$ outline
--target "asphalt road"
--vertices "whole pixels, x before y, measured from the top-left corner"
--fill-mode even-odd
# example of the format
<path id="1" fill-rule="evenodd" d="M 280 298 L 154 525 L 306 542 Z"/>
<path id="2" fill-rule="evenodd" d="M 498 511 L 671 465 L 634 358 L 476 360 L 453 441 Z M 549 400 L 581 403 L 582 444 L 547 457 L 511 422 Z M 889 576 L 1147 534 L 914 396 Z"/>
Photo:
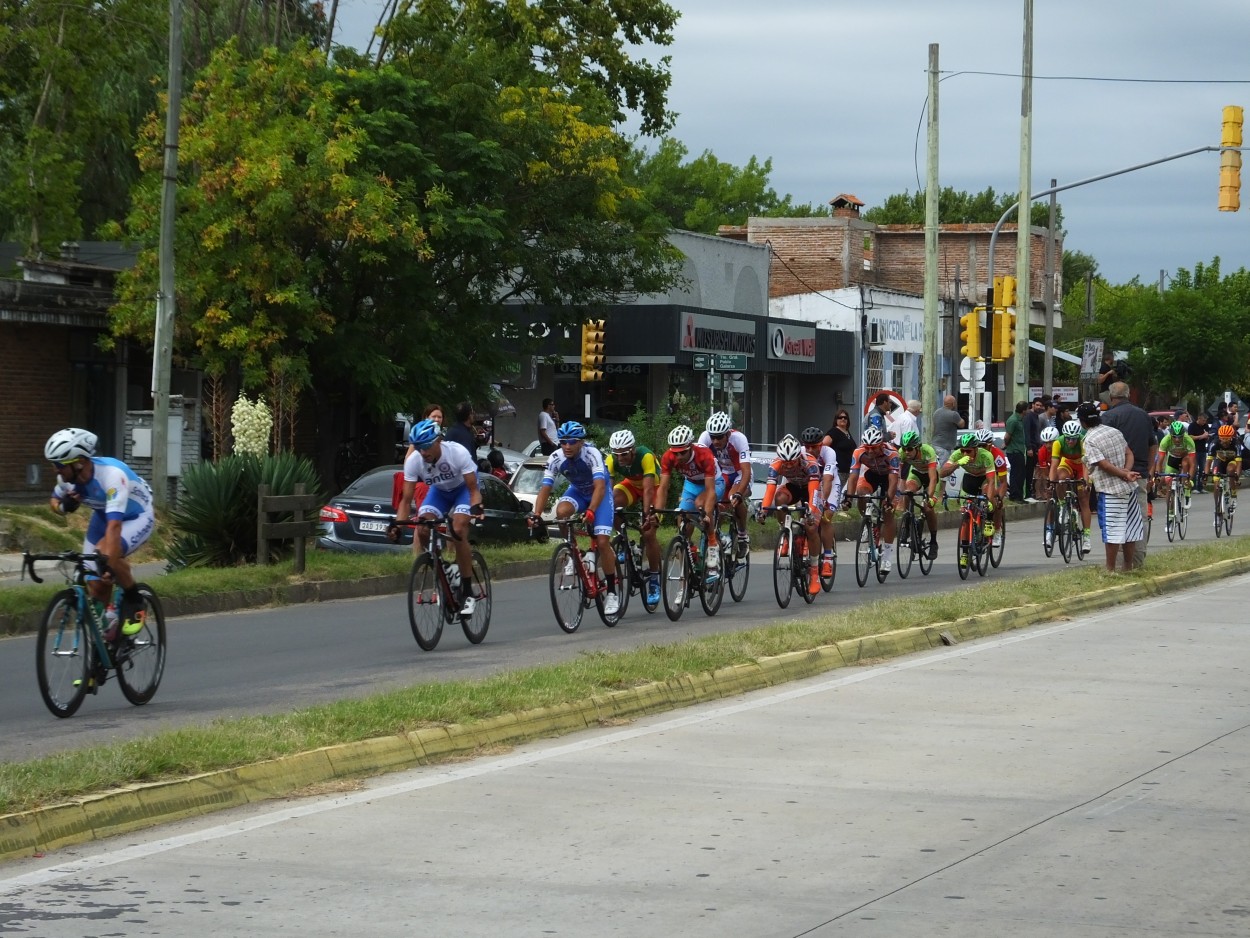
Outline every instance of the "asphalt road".
<path id="1" fill-rule="evenodd" d="M 112 682 L 87 699 L 74 717 L 61 721 L 46 711 L 36 687 L 33 635 L 0 640 L 0 759 L 15 761 L 229 717 L 270 713 L 427 682 L 480 678 L 501 671 L 567 660 L 584 653 L 621 650 L 754 627 L 884 597 L 916 595 L 960 588 L 982 581 L 974 572 L 965 585 L 955 571 L 954 530 L 941 531 L 941 553 L 928 578 L 915 565 L 906 581 L 893 574 L 881 585 L 872 576 L 864 588 L 857 587 L 849 563 L 854 545 L 842 542 L 835 588 L 808 606 L 795 596 L 784 613 L 774 600 L 768 554 L 755 553 L 747 595 L 740 604 L 726 598 L 718 615 L 708 619 L 696 602 L 677 623 L 670 622 L 661 609 L 649 616 L 635 597 L 625 618 L 613 630 L 604 627 L 593 609 L 588 611 L 579 632 L 565 635 L 553 620 L 546 576 L 496 583 L 491 629 L 482 645 L 470 646 L 457 627 L 447 627 L 435 652 L 421 652 L 410 632 L 404 595 L 180 618 L 169 622 L 167 670 L 155 700 L 143 707 L 130 706 Z M 1058 554 L 1046 559 L 1041 547 L 1040 518 L 1012 523 L 1002 566 L 989 572 L 987 580 L 1055 573 L 1060 577 L 1067 567 Z M 1188 543 L 1213 539 L 1209 509 L 1197 511 L 1189 527 Z M 1152 536 L 1151 550 L 1167 549 L 1160 525 Z M 1095 551 L 1083 563 L 1098 563 L 1101 548 L 1094 525 Z"/>

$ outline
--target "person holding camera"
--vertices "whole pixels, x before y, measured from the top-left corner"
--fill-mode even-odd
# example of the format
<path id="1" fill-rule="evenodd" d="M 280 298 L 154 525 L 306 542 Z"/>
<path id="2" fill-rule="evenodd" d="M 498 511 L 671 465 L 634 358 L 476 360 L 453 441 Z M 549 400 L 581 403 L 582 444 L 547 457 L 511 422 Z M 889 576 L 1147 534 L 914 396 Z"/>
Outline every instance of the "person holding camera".
<path id="1" fill-rule="evenodd" d="M 1101 403 L 1110 404 L 1110 386 L 1117 381 L 1124 380 L 1124 374 L 1126 370 L 1123 363 L 1116 363 L 1112 350 L 1104 351 L 1102 362 L 1098 376 L 1099 384 L 1099 396 Z"/>

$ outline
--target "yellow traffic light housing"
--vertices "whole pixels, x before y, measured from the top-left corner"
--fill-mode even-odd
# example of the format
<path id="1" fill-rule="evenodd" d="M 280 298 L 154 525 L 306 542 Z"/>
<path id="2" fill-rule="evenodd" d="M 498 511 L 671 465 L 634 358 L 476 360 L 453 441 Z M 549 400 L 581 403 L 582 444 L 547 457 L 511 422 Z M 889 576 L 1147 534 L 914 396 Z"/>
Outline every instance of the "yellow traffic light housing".
<path id="1" fill-rule="evenodd" d="M 1223 117 L 1221 147 L 1234 149 L 1222 149 L 1220 154 L 1221 162 L 1218 207 L 1220 211 L 1234 212 L 1239 210 L 1240 179 L 1243 114 L 1243 108 L 1239 106 L 1226 106 L 1223 110 Z"/>
<path id="2" fill-rule="evenodd" d="M 960 317 L 961 332 L 960 337 L 962 344 L 961 352 L 967 358 L 977 360 L 981 358 L 981 315 L 986 307 L 977 307 Z"/>
<path id="3" fill-rule="evenodd" d="M 603 369 L 605 361 L 604 348 L 604 320 L 588 320 L 582 327 L 580 378 L 582 382 L 601 381 L 604 376 Z"/>
<path id="4" fill-rule="evenodd" d="M 995 310 L 993 318 L 991 347 L 992 351 L 991 359 L 995 361 L 1003 361 L 1011 358 L 1015 355 L 1016 329 L 1016 314 L 1010 310 L 1001 310 Z"/>
<path id="5" fill-rule="evenodd" d="M 995 276 L 994 281 L 994 305 L 996 309 L 1003 309 L 1016 306 L 1017 302 L 1017 282 L 1015 276 Z"/>

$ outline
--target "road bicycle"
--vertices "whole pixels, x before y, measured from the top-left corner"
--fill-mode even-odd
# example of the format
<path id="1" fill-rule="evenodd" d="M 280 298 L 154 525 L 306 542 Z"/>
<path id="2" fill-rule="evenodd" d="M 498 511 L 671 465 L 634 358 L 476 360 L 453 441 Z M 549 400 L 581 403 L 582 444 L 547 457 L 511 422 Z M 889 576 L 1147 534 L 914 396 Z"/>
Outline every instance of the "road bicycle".
<path id="1" fill-rule="evenodd" d="M 884 494 L 878 492 L 865 497 L 866 504 L 857 540 L 855 566 L 857 585 L 863 587 L 874 568 L 878 582 L 884 582 L 890 571 L 882 569 L 881 562 L 884 544 L 883 533 L 883 510 Z"/>
<path id="2" fill-rule="evenodd" d="M 1080 512 L 1079 491 L 1087 483 L 1081 479 L 1071 479 L 1066 481 L 1066 490 L 1056 509 L 1055 535 L 1061 555 L 1066 563 L 1070 563 L 1074 554 L 1079 561 L 1090 553 L 1083 548 L 1083 537 L 1084 531 Z"/>
<path id="3" fill-rule="evenodd" d="M 549 581 L 552 606 L 558 624 L 563 631 L 571 634 L 579 628 L 585 610 L 595 605 L 602 623 L 608 627 L 613 627 L 620 621 L 625 609 L 630 588 L 618 569 L 616 592 L 619 604 L 616 613 L 608 614 L 605 609 L 605 601 L 609 593 L 604 573 L 597 557 L 596 540 L 592 530 L 585 529 L 585 514 L 579 513 L 559 521 L 563 537 L 554 549 L 550 564 Z M 587 547 L 582 549 L 580 537 L 586 537 Z"/>
<path id="4" fill-rule="evenodd" d="M 706 616 L 714 616 L 722 604 L 725 586 L 724 567 L 726 551 L 724 541 L 719 541 L 721 549 L 721 572 L 710 582 L 705 564 L 708 540 L 706 532 L 700 530 L 697 536 L 690 535 L 691 528 L 702 520 L 703 514 L 700 510 L 667 510 L 656 510 L 656 515 L 677 517 L 678 531 L 664 551 L 662 582 L 662 598 L 666 614 L 672 622 L 678 620 L 697 594 Z M 719 519 L 714 517 L 714 525 Z"/>
<path id="5" fill-rule="evenodd" d="M 1001 522 L 995 528 L 995 535 L 990 539 L 989 552 L 989 560 L 992 567 L 997 569 L 1001 562 L 1005 549 L 1006 531 L 1006 514 L 1004 510 L 1001 515 Z"/>
<path id="6" fill-rule="evenodd" d="M 113 583 L 108 605 L 93 600 L 87 582 L 98 575 L 110 580 L 104 554 L 67 551 L 58 553 L 23 554 L 23 574 L 36 583 L 44 582 L 35 572 L 35 562 L 57 561 L 68 585 L 51 599 L 40 622 L 36 646 L 36 669 L 42 700 L 55 717 L 68 718 L 78 710 L 87 693 L 95 694 L 111 675 L 115 676 L 125 698 L 133 705 L 144 705 L 154 697 L 163 674 L 166 652 L 166 634 L 163 610 L 154 590 L 144 583 L 135 583 L 144 605 L 136 615 L 143 627 L 136 634 L 124 636 L 119 623 L 106 621 L 109 612 L 121 608 L 122 588 Z M 108 631 L 115 631 L 115 638 L 105 638 Z"/>
<path id="7" fill-rule="evenodd" d="M 408 590 L 408 613 L 413 636 L 423 650 L 432 651 L 439 642 L 444 626 L 459 620 L 464 634 L 470 643 L 479 644 L 484 640 L 490 625 L 492 597 L 490 574 L 485 560 L 476 549 L 471 551 L 472 560 L 471 583 L 468 594 L 475 602 L 470 615 L 461 614 L 462 604 L 457 595 L 464 573 L 454 559 L 448 561 L 443 555 L 449 541 L 460 539 L 442 518 L 423 517 L 394 523 L 398 526 L 427 527 L 430 533 L 427 546 L 414 560 L 410 574 Z"/>
<path id="8" fill-rule="evenodd" d="M 1208 476 L 1208 479 L 1214 480 L 1216 485 L 1215 495 L 1214 520 L 1215 535 L 1218 539 L 1224 532 L 1231 536 L 1235 506 L 1232 495 L 1229 477 L 1224 474 Z"/>
<path id="9" fill-rule="evenodd" d="M 987 516 L 988 500 L 985 495 L 980 494 L 973 496 L 959 495 L 961 519 L 956 561 L 960 578 L 966 580 L 973 569 L 984 578 L 989 568 L 989 540 L 984 531 Z"/>
<path id="10" fill-rule="evenodd" d="M 731 502 L 718 503 L 718 542 L 721 547 L 721 576 L 725 581 L 730 595 L 734 602 L 740 602 L 744 597 L 750 573 L 750 542 L 740 535 Z"/>
<path id="11" fill-rule="evenodd" d="M 1190 497 L 1183 484 L 1190 477 L 1184 473 L 1164 473 L 1167 479 L 1165 532 L 1170 543 L 1178 536 L 1183 541 L 1186 536 Z"/>
<path id="12" fill-rule="evenodd" d="M 616 556 L 618 576 L 626 585 L 619 589 L 620 608 L 617 619 L 623 616 L 632 595 L 639 594 L 645 610 L 653 614 L 661 601 L 649 602 L 647 594 L 647 577 L 644 572 L 645 568 L 642 543 L 641 515 L 636 512 L 629 515 L 618 511 L 615 516 L 617 520 L 616 531 L 612 539 L 612 548 Z"/>
<path id="13" fill-rule="evenodd" d="M 1044 514 L 1042 530 L 1043 548 L 1044 552 L 1047 557 L 1053 556 L 1057 535 L 1058 501 L 1054 485 L 1047 480 L 1041 484 L 1041 488 L 1035 486 L 1034 492 L 1049 491 L 1049 495 L 1044 499 L 1046 506 Z"/>
<path id="14" fill-rule="evenodd" d="M 793 593 L 798 593 L 808 605 L 814 602 L 815 595 L 809 591 L 810 562 L 814 562 L 809 555 L 808 535 L 802 519 L 806 518 L 807 504 L 800 502 L 795 504 L 767 508 L 760 511 L 776 513 L 778 517 L 779 531 L 773 554 L 773 576 L 775 596 L 780 607 L 784 609 L 788 606 Z"/>
<path id="15" fill-rule="evenodd" d="M 933 560 L 933 547 L 936 542 L 928 527 L 928 522 L 922 507 L 928 499 L 926 492 L 903 492 L 905 501 L 903 510 L 897 518 L 896 549 L 895 567 L 901 579 L 905 579 L 909 575 L 913 560 L 918 561 L 922 575 L 929 575 Z"/>

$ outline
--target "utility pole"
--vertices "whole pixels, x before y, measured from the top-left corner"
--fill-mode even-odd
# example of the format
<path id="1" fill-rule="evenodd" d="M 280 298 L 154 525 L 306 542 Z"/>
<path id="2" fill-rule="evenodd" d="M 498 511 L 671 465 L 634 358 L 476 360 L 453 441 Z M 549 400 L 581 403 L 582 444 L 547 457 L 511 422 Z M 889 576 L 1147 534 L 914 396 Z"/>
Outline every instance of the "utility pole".
<path id="1" fill-rule="evenodd" d="M 932 42 L 929 46 L 929 89 L 925 230 L 925 259 L 923 373 L 921 377 L 921 398 L 922 414 L 927 417 L 936 412 L 938 387 L 941 369 L 939 336 L 940 329 L 938 285 L 938 230 L 939 226 L 938 137 L 938 91 L 939 87 L 938 44 Z"/>
<path id="2" fill-rule="evenodd" d="M 1055 293 L 1056 273 L 1057 266 L 1060 262 L 1056 255 L 1057 239 L 1056 225 L 1057 215 L 1057 179 L 1050 179 L 1051 192 L 1049 202 L 1047 252 L 1045 267 L 1045 281 L 1043 285 L 1043 300 L 1045 320 L 1043 390 L 1043 394 L 1049 397 L 1053 392 L 1053 340 L 1054 336 L 1053 313 L 1057 300 Z M 1028 325 L 1026 320 L 1023 330 L 1027 333 Z"/>
<path id="3" fill-rule="evenodd" d="M 162 509 L 168 508 L 168 484 L 170 476 L 168 457 L 171 371 L 175 305 L 174 262 L 175 206 L 181 92 L 182 88 L 182 0 L 170 0 L 170 15 L 167 117 L 164 154 L 159 253 L 159 287 L 153 349 L 152 388 L 153 403 L 152 450 L 152 488 L 155 506 Z"/>
<path id="4" fill-rule="evenodd" d="M 1029 330 L 1031 306 L 1031 260 L 1030 255 L 1031 229 L 1030 218 L 1031 202 L 1025 195 L 1031 191 L 1031 148 L 1033 57 L 1033 0 L 1024 0 L 1019 184 L 1018 237 L 1016 276 L 1017 286 L 1017 328 L 1014 354 L 1015 364 L 1014 396 L 1012 392 L 1013 381 L 1004 381 L 1004 398 L 1000 403 L 1000 413 L 1004 415 L 1010 412 L 1016 401 L 1024 399 L 1027 394 L 1029 371 Z"/>

